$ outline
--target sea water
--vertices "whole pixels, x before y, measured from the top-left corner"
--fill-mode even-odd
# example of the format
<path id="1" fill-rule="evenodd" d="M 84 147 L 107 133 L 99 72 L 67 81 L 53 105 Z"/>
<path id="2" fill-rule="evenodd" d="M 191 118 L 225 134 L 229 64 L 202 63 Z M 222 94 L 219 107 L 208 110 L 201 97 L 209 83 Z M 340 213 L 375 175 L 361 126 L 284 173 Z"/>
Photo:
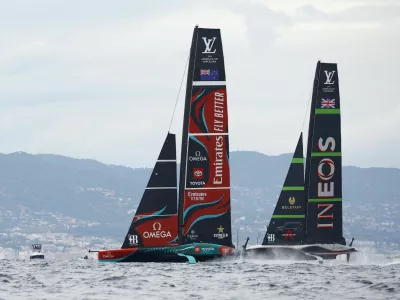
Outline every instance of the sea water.
<path id="1" fill-rule="evenodd" d="M 272 261 L 239 258 L 231 261 L 209 262 L 193 264 L 127 263 L 100 263 L 96 260 L 69 260 L 51 259 L 32 261 L 28 259 L 0 259 L 0 299 L 58 299 L 183 299 L 238 299 L 242 300 L 267 299 L 400 299 L 400 261 L 387 260 L 383 255 L 379 257 L 359 257 L 346 264 L 346 260 L 324 261 L 323 265 L 315 261 L 307 262 Z"/>

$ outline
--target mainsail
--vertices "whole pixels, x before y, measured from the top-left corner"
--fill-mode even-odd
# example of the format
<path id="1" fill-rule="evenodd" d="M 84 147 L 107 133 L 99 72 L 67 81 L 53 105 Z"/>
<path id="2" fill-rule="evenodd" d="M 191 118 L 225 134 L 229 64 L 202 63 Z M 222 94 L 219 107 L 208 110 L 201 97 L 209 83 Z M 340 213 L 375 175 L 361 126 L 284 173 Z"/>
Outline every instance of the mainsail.
<path id="1" fill-rule="evenodd" d="M 197 242 L 212 243 L 228 246 L 232 246 L 231 231 L 230 188 L 229 155 L 227 99 L 224 62 L 220 30 L 200 28 L 196 26 L 194 30 L 190 54 L 187 83 L 182 142 L 179 200 L 179 238 L 180 244 Z"/>
<path id="2" fill-rule="evenodd" d="M 163 246 L 177 244 L 178 231 L 177 204 L 177 188 L 176 149 L 175 134 L 168 133 L 163 146 L 137 210 L 125 239 L 121 248 L 129 248 L 143 246 Z"/>
<path id="3" fill-rule="evenodd" d="M 341 138 L 340 102 L 339 89 L 338 72 L 336 63 L 324 63 L 318 62 L 316 72 L 314 83 L 308 138 L 308 143 L 305 178 L 305 191 L 307 199 L 306 229 L 307 243 L 326 243 L 328 244 L 337 243 L 346 244 L 343 237 L 342 218 L 342 171 Z"/>
<path id="4" fill-rule="evenodd" d="M 263 245 L 287 245 L 300 244 L 304 243 L 305 237 L 305 215 L 306 207 L 304 191 L 304 166 L 303 149 L 302 134 L 301 134 L 298 141 L 291 163 L 290 167 L 277 203 L 270 222 L 268 226 L 266 234 L 263 241 Z"/>

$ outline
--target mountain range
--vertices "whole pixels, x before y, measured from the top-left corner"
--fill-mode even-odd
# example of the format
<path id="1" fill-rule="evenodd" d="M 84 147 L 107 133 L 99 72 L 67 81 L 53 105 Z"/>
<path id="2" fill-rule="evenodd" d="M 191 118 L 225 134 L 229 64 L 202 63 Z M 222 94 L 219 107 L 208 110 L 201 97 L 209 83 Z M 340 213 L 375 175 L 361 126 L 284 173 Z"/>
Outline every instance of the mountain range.
<path id="1" fill-rule="evenodd" d="M 94 160 L 72 158 L 58 155 L 40 154 L 34 155 L 20 152 L 0 155 L 0 247 L 16 249 L 37 242 L 52 245 L 58 249 L 81 245 L 101 246 L 110 245 L 119 246 L 127 230 L 151 173 L 151 168 L 131 168 L 113 165 L 107 165 Z M 400 169 L 390 168 L 360 168 L 346 165 L 343 169 L 343 191 L 344 235 L 349 239 L 354 236 L 357 240 L 400 244 L 400 190 L 397 186 L 400 182 Z M 249 235 L 251 245 L 262 241 L 265 231 L 278 197 L 289 166 L 292 154 L 269 156 L 257 152 L 237 151 L 230 154 L 232 197 L 232 222 L 233 240 L 236 245 L 236 233 L 239 232 L 239 244 Z"/>

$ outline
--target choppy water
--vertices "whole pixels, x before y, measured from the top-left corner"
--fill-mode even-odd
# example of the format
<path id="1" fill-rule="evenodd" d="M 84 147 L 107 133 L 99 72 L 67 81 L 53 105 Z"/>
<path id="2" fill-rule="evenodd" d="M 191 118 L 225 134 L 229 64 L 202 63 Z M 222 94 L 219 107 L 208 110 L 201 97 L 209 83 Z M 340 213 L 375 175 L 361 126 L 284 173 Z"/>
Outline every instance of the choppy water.
<path id="1" fill-rule="evenodd" d="M 389 263 L 386 259 L 376 262 L 369 262 L 365 258 L 360 262 L 346 263 L 342 261 L 329 262 L 322 265 L 315 263 L 250 260 L 199 263 L 195 265 L 183 264 L 158 264 L 154 263 L 142 264 L 137 263 L 115 264 L 99 263 L 95 260 L 48 260 L 40 262 L 31 262 L 27 260 L 0 260 L 0 299 L 112 299 L 238 299 L 242 300 L 265 299 L 400 299 L 400 262 Z"/>

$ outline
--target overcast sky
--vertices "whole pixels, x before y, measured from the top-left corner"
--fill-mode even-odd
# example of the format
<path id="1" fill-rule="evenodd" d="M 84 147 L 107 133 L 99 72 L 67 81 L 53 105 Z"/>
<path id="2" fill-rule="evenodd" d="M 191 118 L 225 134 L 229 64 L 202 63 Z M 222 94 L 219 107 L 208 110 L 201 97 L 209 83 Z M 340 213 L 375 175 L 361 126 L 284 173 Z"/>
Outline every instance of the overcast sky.
<path id="1" fill-rule="evenodd" d="M 193 27 L 221 28 L 226 67 L 231 150 L 252 150 L 271 155 L 293 152 L 309 101 L 317 59 L 338 63 L 341 96 L 343 155 L 344 165 L 400 167 L 400 103 L 399 99 L 400 61 L 400 0 L 204 0 L 200 1 L 74 0 L 0 0 L 0 152 L 54 153 L 80 158 L 92 158 L 107 163 L 136 167 L 153 165 L 166 135 L 189 50 Z M 181 140 L 184 90 L 182 90 L 171 131 Z"/>

